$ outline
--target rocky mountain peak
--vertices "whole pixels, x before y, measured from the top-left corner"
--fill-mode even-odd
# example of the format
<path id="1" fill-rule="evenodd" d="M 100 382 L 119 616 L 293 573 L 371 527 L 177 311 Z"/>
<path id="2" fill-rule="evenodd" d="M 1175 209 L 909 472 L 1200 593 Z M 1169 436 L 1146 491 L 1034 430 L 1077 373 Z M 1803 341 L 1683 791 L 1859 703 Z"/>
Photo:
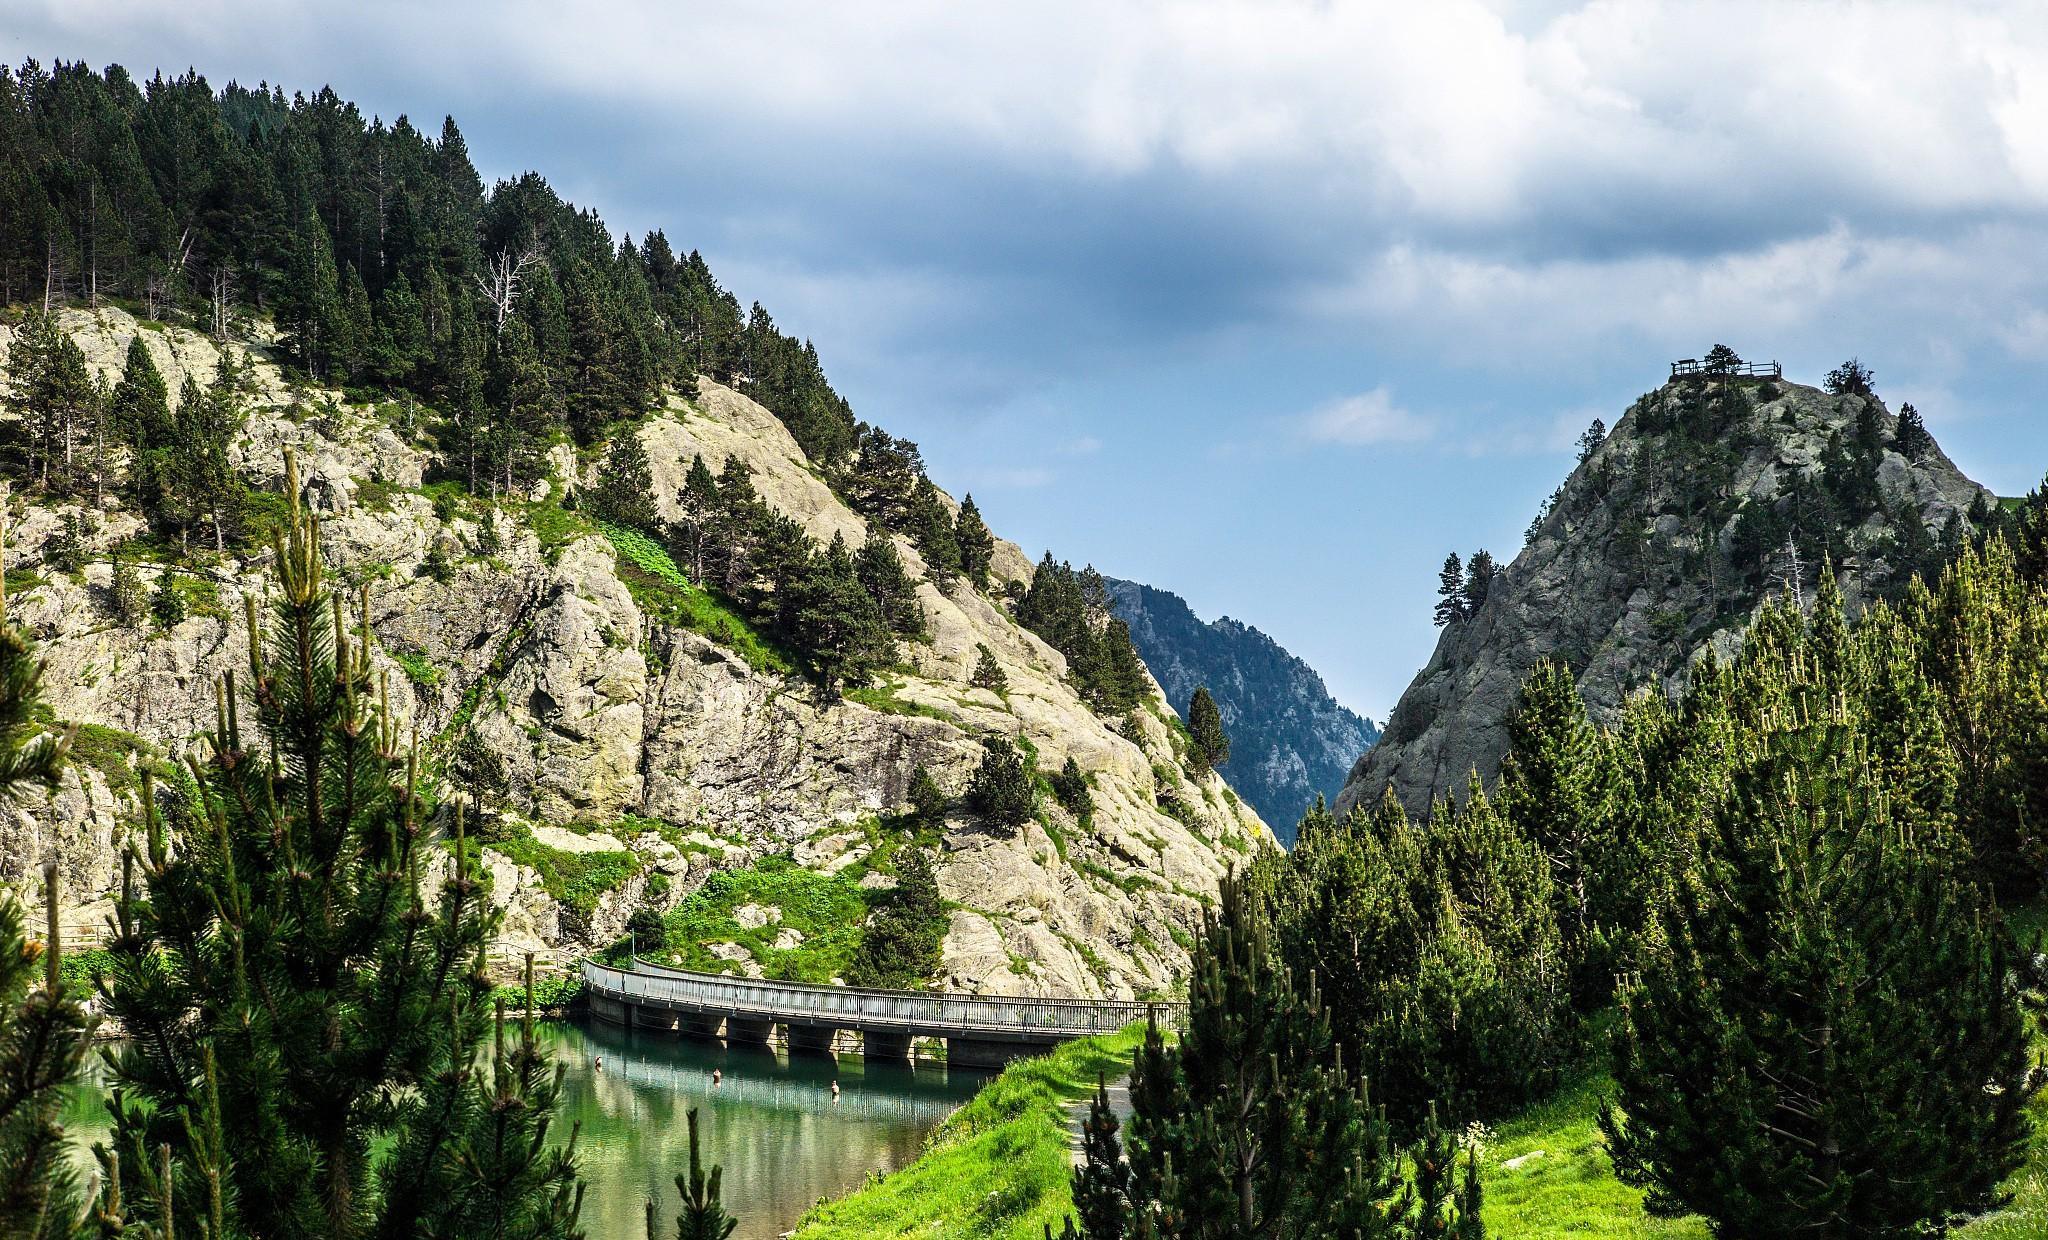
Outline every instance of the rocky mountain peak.
<path id="1" fill-rule="evenodd" d="M 1891 411 L 1857 372 L 1836 375 L 1827 390 L 1781 380 L 1678 377 L 1637 399 L 1603 439 L 1585 441 L 1580 461 L 1531 525 L 1524 548 L 1495 576 L 1480 605 L 1448 619 L 1432 657 L 1396 704 L 1383 737 L 1355 763 L 1338 805 L 1344 809 L 1389 787 L 1414 811 L 1476 771 L 1491 780 L 1506 747 L 1505 721 L 1529 672 L 1546 657 L 1570 666 L 1593 715 L 1611 723 L 1629 693 L 1645 688 L 1673 690 L 1701 650 L 1732 648 L 1761 603 L 1790 589 L 1810 594 L 1824 564 L 1832 564 L 1852 608 L 1901 589 L 1914 572 L 1934 568 L 1996 497 L 1961 474 L 1907 407 Z"/>

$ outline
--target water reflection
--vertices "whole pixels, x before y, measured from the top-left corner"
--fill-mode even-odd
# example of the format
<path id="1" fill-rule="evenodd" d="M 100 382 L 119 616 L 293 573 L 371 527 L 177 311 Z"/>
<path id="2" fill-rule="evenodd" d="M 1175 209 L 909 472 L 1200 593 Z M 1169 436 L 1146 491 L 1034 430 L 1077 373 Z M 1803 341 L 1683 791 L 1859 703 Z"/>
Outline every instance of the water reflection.
<path id="1" fill-rule="evenodd" d="M 681 1040 L 672 1035 L 627 1031 L 603 1024 L 543 1023 L 538 1034 L 566 1070 L 562 1106 L 553 1131 L 562 1139 L 579 1123 L 582 1174 L 588 1186 L 582 1219 L 590 1240 L 640 1240 L 644 1235 L 644 1201 L 653 1195 L 665 1233 L 680 1207 L 673 1177 L 688 1168 L 686 1112 L 699 1109 L 705 1157 L 724 1166 L 723 1199 L 741 1221 L 734 1240 L 774 1240 L 821 1197 L 839 1197 L 871 1174 L 892 1171 L 916 1158 L 928 1133 L 987 1079 L 986 1075 L 937 1065 L 866 1064 L 856 1056 L 827 1059 Z M 65 1116 L 83 1167 L 90 1165 L 89 1145 L 106 1135 L 105 1110 L 96 1089 L 76 1095 Z"/>
<path id="2" fill-rule="evenodd" d="M 873 1173 L 894 1170 L 914 1159 L 930 1131 L 987 1078 L 934 1065 L 865 1064 L 858 1058 L 825 1059 L 679 1040 L 673 1036 L 595 1024 L 544 1026 L 543 1035 L 567 1071 L 561 1123 L 582 1122 L 582 1165 L 588 1184 L 584 1223 L 593 1240 L 641 1236 L 645 1198 L 655 1195 L 665 1220 L 675 1213 L 674 1175 L 687 1167 L 687 1110 L 698 1107 L 706 1156 L 725 1166 L 724 1197 L 741 1220 L 737 1240 L 769 1240 L 784 1233 L 818 1198 L 842 1195 Z M 835 1079 L 842 1090 L 836 1102 L 830 1091 Z"/>

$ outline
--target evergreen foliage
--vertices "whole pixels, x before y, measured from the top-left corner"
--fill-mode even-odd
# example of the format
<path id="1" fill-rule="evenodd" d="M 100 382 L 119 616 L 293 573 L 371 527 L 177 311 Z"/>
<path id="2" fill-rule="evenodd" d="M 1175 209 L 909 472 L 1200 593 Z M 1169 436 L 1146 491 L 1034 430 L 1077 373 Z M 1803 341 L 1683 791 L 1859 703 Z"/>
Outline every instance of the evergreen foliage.
<path id="1" fill-rule="evenodd" d="M 1066 657 L 1072 682 L 1094 709 L 1103 714 L 1124 714 L 1137 705 L 1144 695 L 1148 675 L 1132 644 L 1128 625 L 1111 613 L 1107 589 L 1099 573 L 1090 566 L 1076 573 L 1068 562 L 1057 562 L 1046 552 L 1023 599 L 1016 606 L 1016 618 Z"/>
<path id="2" fill-rule="evenodd" d="M 1093 803 L 1088 781 L 1073 756 L 1069 755 L 1061 769 L 1050 777 L 1048 781 L 1056 801 L 1079 821 L 1085 823 L 1092 817 Z"/>
<path id="3" fill-rule="evenodd" d="M 940 822 L 950 801 L 924 764 L 919 764 L 912 773 L 908 789 L 908 797 L 912 817 L 917 823 L 928 824 Z"/>
<path id="4" fill-rule="evenodd" d="M 1921 413 L 1909 402 L 1901 405 L 1898 415 L 1898 423 L 1892 446 L 1909 461 L 1919 461 L 1933 446 L 1932 437 L 1926 429 Z"/>
<path id="5" fill-rule="evenodd" d="M 1205 770 L 1219 766 L 1228 760 L 1230 753 L 1230 741 L 1224 729 L 1219 709 L 1206 686 L 1198 686 L 1191 698 L 1187 719 L 1192 755 L 1196 758 L 1199 768 Z"/>
<path id="6" fill-rule="evenodd" d="M 654 486 L 650 461 L 638 432 L 628 426 L 612 440 L 585 501 L 585 507 L 595 516 L 621 526 L 643 530 L 656 529 L 661 519 L 654 498 Z"/>
<path id="7" fill-rule="evenodd" d="M 367 618 L 345 624 L 340 600 L 327 589 L 314 520 L 299 508 L 296 472 L 287 462 L 289 529 L 278 534 L 271 619 L 261 623 L 251 594 L 249 680 L 225 679 L 206 758 L 193 760 L 192 782 L 144 791 L 144 839 L 126 858 L 104 999 L 131 1039 L 114 1055 L 110 1180 L 136 1217 L 171 1216 L 186 1234 L 292 1236 L 576 1235 L 575 1151 L 548 1138 L 561 1078 L 525 1022 L 509 1033 L 480 968 L 495 922 L 455 814 L 454 871 L 435 895 L 426 880 L 432 834 L 416 784 L 418 753 L 407 751 L 371 680 Z"/>
<path id="8" fill-rule="evenodd" d="M 61 973 L 58 872 L 53 861 L 44 869 L 43 902 L 47 920 L 41 944 L 25 938 L 25 909 L 11 893 L 0 892 L 0 1234 L 32 1240 L 68 1236 L 82 1217 L 83 1196 L 67 1150 L 62 1118 L 70 1089 L 79 1081 L 95 1023 Z M 53 785 L 66 759 L 71 738 L 50 733 L 40 722 L 42 665 L 25 633 L 4 618 L 4 589 L 0 589 L 0 803 L 18 804 L 31 785 Z"/>
<path id="9" fill-rule="evenodd" d="M 1583 466 L 1605 441 L 1607 430 L 1604 420 L 1596 417 L 1586 430 L 1580 435 L 1575 444 L 1578 465 Z"/>
<path id="10" fill-rule="evenodd" d="M 962 573 L 977 589 L 985 590 L 988 585 L 988 574 L 992 561 L 994 546 L 993 536 L 980 514 L 970 493 L 963 498 L 955 523 L 954 540 L 959 550 Z"/>
<path id="11" fill-rule="evenodd" d="M 1482 549 L 1475 552 L 1467 563 L 1465 578 L 1462 589 L 1462 613 L 1469 617 L 1477 614 L 1489 595 L 1498 570 L 1494 559 L 1488 551 Z"/>
<path id="12" fill-rule="evenodd" d="M 1830 371 L 1825 379 L 1825 389 L 1833 395 L 1869 397 L 1873 394 L 1872 384 L 1874 373 L 1856 358 L 1852 357 Z"/>
<path id="13" fill-rule="evenodd" d="M 677 1217 L 676 1240 L 727 1240 L 737 1227 L 737 1219 L 725 1211 L 721 1202 L 722 1168 L 714 1164 L 707 1173 L 702 1167 L 700 1151 L 698 1110 L 692 1107 L 687 1113 L 689 1164 L 687 1172 L 676 1174 L 675 1182 L 682 1199 L 682 1213 Z M 649 1240 L 656 1240 L 653 1224 L 653 1205 L 649 1202 Z"/>
<path id="14" fill-rule="evenodd" d="M 1027 759 L 1009 739 L 992 733 L 983 739 L 983 754 L 970 779 L 965 798 L 968 808 L 992 824 L 999 826 L 1018 826 L 1031 819 L 1036 811 L 1037 795 L 1033 771 Z"/>
<path id="15" fill-rule="evenodd" d="M 1083 1135 L 1087 1162 L 1077 1181 L 1089 1240 L 1126 1236 L 1201 1240 L 1250 1237 L 1416 1237 L 1480 1233 L 1477 1195 L 1460 1189 L 1450 1168 L 1448 1142 L 1416 1149 L 1416 1175 L 1406 1175 L 1388 1124 L 1347 1069 L 1316 991 L 1279 962 L 1257 905 L 1236 878 L 1225 878 L 1216 909 L 1207 915 L 1192 965 L 1187 1028 L 1176 1046 L 1168 1047 L 1153 1026 L 1133 1068 L 1127 1167 L 1119 1167 L 1116 1130 L 1095 1121 Z"/>
<path id="16" fill-rule="evenodd" d="M 975 687 L 989 690 L 1001 695 L 1007 692 L 1007 676 L 995 658 L 992 650 L 984 643 L 976 643 L 977 660 L 970 677 L 970 683 Z"/>
<path id="17" fill-rule="evenodd" d="M 850 985 L 902 989 L 922 988 L 939 972 L 947 916 L 930 859 L 925 850 L 913 847 L 901 850 L 897 885 L 883 893 L 865 926 L 846 977 Z"/>
<path id="18" fill-rule="evenodd" d="M 1737 724 L 1728 774 L 1702 807 L 1706 819 L 1683 864 L 1667 868 L 1638 967 L 1622 994 L 1618 1106 L 1603 1122 L 1623 1177 L 1650 1189 L 1653 1205 L 1705 1214 L 1723 1235 L 1911 1236 L 1997 1203 L 2000 1182 L 2020 1163 L 2029 1128 L 2022 1108 L 2041 1083 L 2028 1060 L 2016 946 L 1985 895 L 1968 878 L 1968 852 L 1955 832 L 1956 769 L 1920 680 L 1883 615 L 1852 635 L 1831 592 L 1810 624 L 1785 609 L 1765 614 L 1737 666 L 1706 690 Z"/>
<path id="19" fill-rule="evenodd" d="M 1438 600 L 1432 616 L 1437 627 L 1444 627 L 1462 620 L 1466 615 L 1465 587 L 1466 576 L 1462 560 L 1455 552 L 1446 557 L 1439 576 Z"/>

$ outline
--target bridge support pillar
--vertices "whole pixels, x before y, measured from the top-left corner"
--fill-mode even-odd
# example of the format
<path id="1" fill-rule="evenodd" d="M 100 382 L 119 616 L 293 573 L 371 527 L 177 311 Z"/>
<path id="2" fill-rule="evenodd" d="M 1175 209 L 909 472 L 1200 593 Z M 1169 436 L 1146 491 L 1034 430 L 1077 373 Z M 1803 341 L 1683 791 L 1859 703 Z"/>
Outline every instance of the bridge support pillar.
<path id="1" fill-rule="evenodd" d="M 834 1051 L 834 1043 L 837 1029 L 827 1026 L 814 1026 L 786 1024 L 789 1051 L 793 1054 L 832 1055 Z"/>
<path id="2" fill-rule="evenodd" d="M 588 1009 L 593 1017 L 606 1023 L 631 1027 L 634 1009 L 624 1001 L 593 991 L 588 995 Z"/>
<path id="3" fill-rule="evenodd" d="M 677 1031 L 684 1037 L 696 1040 L 715 1040 L 719 1037 L 722 1018 L 715 1015 L 700 1015 L 684 1014 L 678 1020 Z"/>
<path id="4" fill-rule="evenodd" d="M 725 1039 L 729 1045 L 764 1046 L 773 1038 L 773 1022 L 765 1019 L 744 1019 L 736 1017 L 727 1017 L 725 1024 Z"/>
<path id="5" fill-rule="evenodd" d="M 674 1028 L 676 1018 L 673 1013 L 661 1009 L 648 1007 L 631 1007 L 630 1018 L 626 1023 L 629 1028 L 668 1032 Z"/>
<path id="6" fill-rule="evenodd" d="M 1049 1051 L 1053 1045 L 1021 1041 L 954 1037 L 946 1040 L 948 1066 L 998 1069 L 1017 1059 Z"/>
<path id="7" fill-rule="evenodd" d="M 862 1032 L 862 1056 L 867 1060 L 908 1061 L 911 1053 L 911 1038 L 909 1034 L 903 1033 L 870 1030 Z"/>

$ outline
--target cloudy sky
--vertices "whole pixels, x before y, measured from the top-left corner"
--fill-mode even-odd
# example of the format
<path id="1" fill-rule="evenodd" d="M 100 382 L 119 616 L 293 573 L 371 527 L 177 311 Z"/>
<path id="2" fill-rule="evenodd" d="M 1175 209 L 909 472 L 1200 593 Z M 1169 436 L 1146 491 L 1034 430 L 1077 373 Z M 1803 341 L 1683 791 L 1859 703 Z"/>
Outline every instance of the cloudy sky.
<path id="1" fill-rule="evenodd" d="M 1873 365 L 1884 396 L 1914 401 L 1964 470 L 2006 495 L 2027 490 L 2048 470 L 2048 427 L 2035 396 L 2048 361 L 2048 6 L 1954 3 L 1234 3 L 935 3 L 377 2 L 290 5 L 249 0 L 11 0 L 0 17 L 0 53 L 281 83 L 290 91 L 330 84 L 371 111 L 431 127 L 453 112 L 487 179 L 533 168 L 614 225 L 700 248 L 729 287 L 812 340 L 861 416 L 921 442 L 941 484 L 973 492 L 1005 536 L 1183 593 L 1206 618 L 1225 613 L 1261 627 L 1321 669 L 1340 698 L 1379 719 L 1429 652 L 1435 569 L 1449 549 L 1514 554 L 1529 516 L 1569 466 L 1571 438 L 1659 382 L 1667 362 L 1722 341 L 1810 382 L 1850 353 Z"/>

